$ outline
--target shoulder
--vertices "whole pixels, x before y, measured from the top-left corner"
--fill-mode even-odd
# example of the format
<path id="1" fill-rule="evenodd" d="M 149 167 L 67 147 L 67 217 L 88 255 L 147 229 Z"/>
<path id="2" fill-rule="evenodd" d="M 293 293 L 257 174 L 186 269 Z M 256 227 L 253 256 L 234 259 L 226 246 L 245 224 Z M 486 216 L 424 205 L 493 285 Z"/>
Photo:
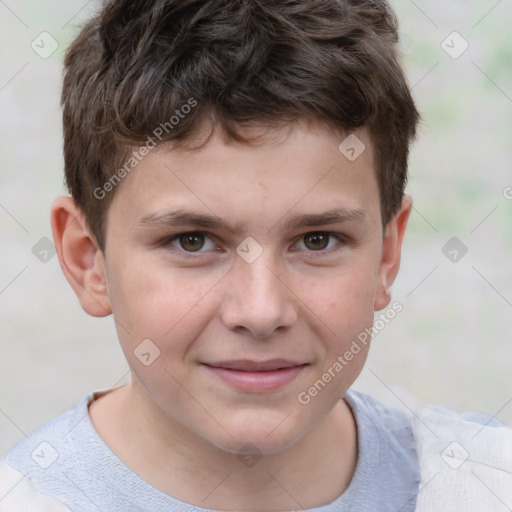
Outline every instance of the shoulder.
<path id="1" fill-rule="evenodd" d="M 22 474 L 9 466 L 5 463 L 0 463 L 0 512 L 23 512 L 27 511 L 50 512 L 70 512 L 70 509 L 56 499 L 38 492 L 32 483 Z"/>
<path id="2" fill-rule="evenodd" d="M 400 510 L 404 512 L 413 512 L 420 481 L 420 470 L 417 458 L 411 420 L 404 412 L 386 406 L 370 396 L 350 389 L 345 396 L 346 401 L 352 410 L 357 424 L 358 440 L 358 461 L 354 478 L 363 475 L 364 485 L 359 485 L 358 493 L 366 499 L 372 501 L 372 510 Z"/>
<path id="3" fill-rule="evenodd" d="M 387 406 L 377 400 L 369 395 L 350 389 L 347 393 L 345 397 L 353 412 L 359 422 L 364 421 L 368 423 L 375 432 L 376 435 L 392 435 L 405 431 L 411 431 L 412 427 L 410 417 L 402 411 Z"/>
<path id="4" fill-rule="evenodd" d="M 72 445 L 70 434 L 80 421 L 80 418 L 87 415 L 87 405 L 92 395 L 88 395 L 74 408 L 59 415 L 43 425 L 16 444 L 6 455 L 5 462 L 11 467 L 30 477 L 31 473 L 35 473 L 42 469 L 49 474 L 61 462 L 70 456 L 69 451 Z"/>
<path id="5" fill-rule="evenodd" d="M 467 512 L 489 510 L 495 512 L 510 511 L 512 504 L 512 429 L 503 425 L 487 414 L 460 414 L 444 408 L 431 406 L 420 409 L 412 418 L 413 429 L 422 476 L 419 495 L 417 512 L 428 512 L 441 511 L 446 512 L 463 510 Z"/>
<path id="6" fill-rule="evenodd" d="M 402 475 L 407 474 L 403 460 L 408 460 L 410 468 L 419 467 L 420 478 L 417 487 L 416 512 L 480 512 L 484 511 L 507 512 L 512 511 L 512 429 L 502 424 L 489 415 L 480 413 L 458 413 L 439 406 L 428 406 L 407 414 L 384 405 L 367 395 L 350 390 L 345 397 L 358 419 L 358 428 L 361 421 L 372 438 L 372 458 L 381 466 L 386 466 L 386 475 L 398 470 Z M 382 461 L 382 454 L 389 456 L 387 462 Z"/>
<path id="7" fill-rule="evenodd" d="M 61 414 L 42 426 L 11 448 L 0 466 L 0 512 L 33 511 L 66 511 L 70 510 L 64 503 L 69 504 L 73 502 L 73 496 L 76 492 L 68 476 L 81 465 L 81 452 L 87 448 L 88 416 L 88 405 L 92 398 L 101 392 L 87 394 L 76 407 Z"/>
<path id="8" fill-rule="evenodd" d="M 386 447 L 386 456 L 389 457 L 391 453 L 398 457 L 410 459 L 416 459 L 415 448 L 415 441 L 413 435 L 411 418 L 402 411 L 386 406 L 371 396 L 350 389 L 346 394 L 345 399 L 351 408 L 355 417 L 359 432 L 368 438 L 374 451 L 374 455 L 378 455 Z M 365 442 L 361 435 L 360 441 Z"/>

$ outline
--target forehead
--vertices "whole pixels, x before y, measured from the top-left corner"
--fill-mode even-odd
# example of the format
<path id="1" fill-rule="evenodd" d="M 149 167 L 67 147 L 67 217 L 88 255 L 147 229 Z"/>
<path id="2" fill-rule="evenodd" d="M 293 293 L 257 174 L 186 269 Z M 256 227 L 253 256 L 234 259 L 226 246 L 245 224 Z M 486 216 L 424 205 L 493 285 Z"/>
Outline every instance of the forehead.
<path id="1" fill-rule="evenodd" d="M 113 216 L 125 223 L 133 224 L 169 211 L 192 211 L 220 218 L 245 229 L 271 226 L 291 212 L 314 213 L 341 208 L 346 210 L 365 212 L 370 220 L 380 223 L 379 192 L 375 173 L 372 143 L 366 130 L 359 130 L 349 135 L 338 135 L 326 127 L 295 122 L 280 129 L 246 128 L 246 136 L 259 136 L 255 145 L 228 141 L 216 130 L 204 145 L 195 144 L 195 149 L 160 146 L 148 152 L 119 186 L 110 209 L 109 218 Z"/>

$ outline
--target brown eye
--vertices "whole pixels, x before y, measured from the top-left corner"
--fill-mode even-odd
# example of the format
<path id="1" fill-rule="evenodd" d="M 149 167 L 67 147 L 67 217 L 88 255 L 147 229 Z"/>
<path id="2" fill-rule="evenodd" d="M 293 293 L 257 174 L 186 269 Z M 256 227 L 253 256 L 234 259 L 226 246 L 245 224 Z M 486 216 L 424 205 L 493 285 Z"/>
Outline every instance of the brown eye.
<path id="1" fill-rule="evenodd" d="M 205 236 L 199 233 L 189 233 L 187 234 L 183 234 L 178 237 L 179 244 L 185 251 L 190 252 L 195 252 L 199 250 L 204 246 L 204 242 Z"/>
<path id="2" fill-rule="evenodd" d="M 299 250 L 311 253 L 316 252 L 319 256 L 324 255 L 330 255 L 350 244 L 350 242 L 344 234 L 333 232 L 311 232 L 303 235 L 296 246 L 294 250 Z"/>
<path id="3" fill-rule="evenodd" d="M 216 244 L 208 234 L 209 233 L 198 231 L 193 231 L 191 232 L 185 232 L 169 236 L 162 240 L 161 245 L 178 257 L 194 257 L 205 256 L 218 251 Z"/>
<path id="4" fill-rule="evenodd" d="M 326 233 L 311 233 L 303 236 L 303 241 L 304 239 L 304 244 L 308 249 L 313 250 L 323 250 L 328 246 L 330 235 Z"/>

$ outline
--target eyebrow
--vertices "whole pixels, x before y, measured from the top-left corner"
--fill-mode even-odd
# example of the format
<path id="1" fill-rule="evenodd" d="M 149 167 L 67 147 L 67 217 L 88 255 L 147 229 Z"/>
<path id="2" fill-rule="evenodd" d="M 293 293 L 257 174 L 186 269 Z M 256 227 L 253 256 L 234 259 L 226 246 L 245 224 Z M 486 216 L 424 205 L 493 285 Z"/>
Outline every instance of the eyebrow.
<path id="1" fill-rule="evenodd" d="M 167 211 L 157 212 L 146 215 L 139 220 L 136 225 L 142 227 L 160 227 L 186 225 L 192 225 L 209 229 L 216 229 L 228 231 L 232 233 L 236 233 L 244 230 L 245 223 L 238 223 L 231 225 L 226 221 L 215 215 L 205 214 L 191 211 L 181 210 L 172 211 Z M 365 221 L 367 216 L 365 210 L 341 208 L 338 208 L 319 213 L 311 213 L 292 216 L 286 221 L 284 226 L 286 230 L 292 230 L 308 226 L 308 227 L 347 222 L 356 222 L 360 223 Z"/>

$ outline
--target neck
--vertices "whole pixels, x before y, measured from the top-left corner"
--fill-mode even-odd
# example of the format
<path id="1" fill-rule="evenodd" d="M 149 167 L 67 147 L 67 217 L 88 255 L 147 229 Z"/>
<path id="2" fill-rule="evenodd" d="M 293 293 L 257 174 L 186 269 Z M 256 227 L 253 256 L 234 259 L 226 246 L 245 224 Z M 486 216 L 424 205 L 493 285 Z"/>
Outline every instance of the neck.
<path id="1" fill-rule="evenodd" d="M 357 459 L 357 430 L 352 412 L 344 400 L 340 400 L 320 423 L 289 448 L 277 455 L 265 455 L 258 459 L 245 459 L 220 449 L 171 419 L 132 383 L 105 395 L 90 407 L 91 419 L 100 436 L 121 461 L 152 486 L 173 497 L 199 507 L 224 510 L 267 511 L 313 508 L 330 503 L 346 490 L 353 475 Z"/>

